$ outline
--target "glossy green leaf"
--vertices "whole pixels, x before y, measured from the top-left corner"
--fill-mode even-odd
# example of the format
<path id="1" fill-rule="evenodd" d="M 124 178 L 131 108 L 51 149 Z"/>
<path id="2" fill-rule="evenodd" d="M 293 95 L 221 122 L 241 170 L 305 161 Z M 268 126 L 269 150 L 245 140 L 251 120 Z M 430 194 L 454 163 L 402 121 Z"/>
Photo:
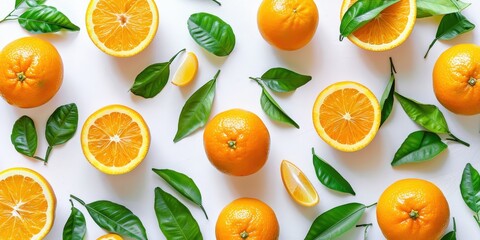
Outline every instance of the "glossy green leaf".
<path id="1" fill-rule="evenodd" d="M 78 109 L 76 103 L 70 103 L 72 104 L 63 105 L 57 108 L 50 116 L 47 121 L 45 134 L 49 146 L 54 146 L 59 145 L 65 143 L 73 137 L 77 129 L 78 123 Z"/>
<path id="2" fill-rule="evenodd" d="M 78 209 L 74 207 L 72 202 L 71 213 L 63 229 L 63 240 L 83 240 L 86 233 L 86 223 L 85 218 L 82 212 Z"/>
<path id="3" fill-rule="evenodd" d="M 207 13 L 202 12 L 198 13 L 192 14 L 189 18 L 187 23 L 189 32 L 192 38 L 203 48 L 209 52 L 217 56 L 226 56 L 230 54 L 233 50 L 235 45 L 235 36 L 233 30 L 231 26 L 218 17 L 214 15 Z"/>
<path id="4" fill-rule="evenodd" d="M 456 240 L 456 222 L 454 217 L 453 220 L 453 231 L 451 231 L 443 236 L 441 239 L 442 240 Z"/>
<path id="5" fill-rule="evenodd" d="M 255 78 L 258 80 L 262 80 L 265 85 L 273 91 L 278 92 L 288 92 L 293 91 L 309 82 L 312 78 L 311 76 L 303 75 L 295 72 L 288 69 L 282 68 L 272 68 L 263 74 L 260 78 Z"/>
<path id="6" fill-rule="evenodd" d="M 447 146 L 441 139 L 437 134 L 431 132 L 425 131 L 417 131 L 410 134 L 397 151 L 395 155 L 391 164 L 393 166 L 398 166 L 403 164 L 410 163 L 421 162 L 433 159 L 436 156 L 445 150 Z"/>
<path id="7" fill-rule="evenodd" d="M 416 0 L 417 10 L 417 18 L 421 18 L 439 15 L 444 15 L 452 13 L 459 12 L 471 5 L 471 3 L 467 3 L 457 0 Z"/>
<path id="8" fill-rule="evenodd" d="M 174 197 L 161 189 L 158 186 L 155 190 L 155 198 L 154 207 L 160 229 L 167 239 L 172 240 L 202 240 L 203 238 L 197 222 L 193 217 L 188 208 Z"/>
<path id="9" fill-rule="evenodd" d="M 262 94 L 260 100 L 261 106 L 264 112 L 272 119 L 276 121 L 283 122 L 291 125 L 297 128 L 298 130 L 299 126 L 293 119 L 288 116 L 285 112 L 273 98 L 262 85 Z"/>
<path id="10" fill-rule="evenodd" d="M 347 10 L 342 18 L 340 28 L 340 40 L 348 36 L 356 30 L 363 26 L 372 20 L 380 14 L 383 10 L 396 3 L 401 0 L 358 0 Z"/>
<path id="11" fill-rule="evenodd" d="M 472 31 L 476 26 L 468 20 L 465 16 L 458 12 L 459 13 L 451 13 L 444 16 L 441 21 L 437 30 L 436 36 L 430 45 L 424 57 L 425 59 L 429 52 L 437 40 L 450 40 L 462 34 Z"/>
<path id="12" fill-rule="evenodd" d="M 470 209 L 476 213 L 480 212 L 480 175 L 478 171 L 469 163 L 468 163 L 464 169 L 460 186 L 461 193 L 462 197 L 466 204 Z"/>
<path id="13" fill-rule="evenodd" d="M 37 134 L 35 126 L 33 120 L 29 117 L 24 115 L 17 120 L 14 124 L 11 135 L 11 141 L 14 146 L 16 151 L 29 157 L 33 157 L 36 151 L 37 147 Z"/>
<path id="14" fill-rule="evenodd" d="M 329 210 L 323 213 L 315 219 L 306 236 L 304 240 L 328 240 L 335 239 L 354 227 L 364 213 L 367 206 L 359 203 L 350 203 L 348 204 L 342 205 Z"/>
<path id="15" fill-rule="evenodd" d="M 62 12 L 58 11 L 55 7 L 42 5 L 40 5 L 33 7 L 29 8 L 22 14 L 18 17 L 18 21 L 21 26 L 28 31 L 36 33 L 42 32 L 43 33 L 57 32 L 63 29 L 71 31 L 78 31 L 81 29 L 71 22 Z"/>
<path id="16" fill-rule="evenodd" d="M 71 197 L 83 205 L 87 210 L 92 218 L 98 226 L 106 230 L 106 231 L 116 233 L 122 236 L 140 240 L 148 240 L 145 228 L 142 223 L 140 219 L 127 208 L 119 204 L 109 201 L 103 200 L 94 202 L 87 204 L 83 201 L 75 196 L 71 195 Z"/>
<path id="17" fill-rule="evenodd" d="M 177 132 L 173 140 L 175 143 L 186 137 L 198 129 L 204 126 L 207 122 L 210 115 L 215 95 L 216 81 L 219 74 L 221 70 L 218 70 L 213 79 L 209 81 L 196 91 L 192 95 L 186 102 L 181 111 L 179 118 Z"/>
<path id="18" fill-rule="evenodd" d="M 347 180 L 337 171 L 330 165 L 322 159 L 316 155 L 312 147 L 313 163 L 314 167 L 317 177 L 322 184 L 327 187 L 331 189 L 345 193 L 349 193 L 353 195 L 356 194 L 351 186 Z"/>
<path id="19" fill-rule="evenodd" d="M 383 93 L 380 101 L 381 111 L 381 121 L 380 126 L 384 125 L 383 124 L 388 118 L 392 111 L 394 102 L 395 82 L 395 72 L 396 74 L 395 68 L 393 64 L 392 58 L 390 58 L 390 62 L 391 72 L 390 79 Z"/>
<path id="20" fill-rule="evenodd" d="M 134 94 L 146 98 L 152 98 L 154 97 L 163 90 L 167 83 L 170 75 L 170 66 L 173 61 L 181 52 L 185 51 L 185 49 L 182 49 L 173 56 L 168 62 L 158 63 L 153 64 L 149 66 L 140 72 L 135 79 L 134 83 L 130 90 Z"/>
<path id="21" fill-rule="evenodd" d="M 19 7 L 24 1 L 25 3 L 25 0 L 16 0 L 15 3 L 15 8 Z"/>
<path id="22" fill-rule="evenodd" d="M 47 1 L 45 0 L 27 0 L 25 1 L 28 6 L 33 7 L 43 4 Z"/>
<path id="23" fill-rule="evenodd" d="M 173 170 L 167 169 L 151 169 L 162 178 L 171 186 L 178 192 L 185 197 L 200 207 L 204 213 L 207 220 L 208 220 L 207 214 L 202 204 L 202 197 L 199 189 L 195 183 L 191 178 L 184 174 Z"/>

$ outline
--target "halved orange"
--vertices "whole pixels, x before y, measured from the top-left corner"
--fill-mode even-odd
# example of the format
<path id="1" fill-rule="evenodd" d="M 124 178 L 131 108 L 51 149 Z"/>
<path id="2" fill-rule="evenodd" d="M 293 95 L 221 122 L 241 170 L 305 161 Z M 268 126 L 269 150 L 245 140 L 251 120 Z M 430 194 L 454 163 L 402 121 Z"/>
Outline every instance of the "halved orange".
<path id="1" fill-rule="evenodd" d="M 123 238 L 119 235 L 111 233 L 104 235 L 96 239 L 99 240 L 123 240 Z"/>
<path id="2" fill-rule="evenodd" d="M 349 81 L 335 83 L 329 86 L 320 93 L 315 101 L 312 114 L 314 126 L 319 136 L 329 145 L 339 150 L 347 152 L 351 152 L 359 150 L 365 147 L 372 141 L 378 130 L 380 125 L 381 113 L 380 106 L 374 94 L 366 87 L 358 83 Z"/>
<path id="3" fill-rule="evenodd" d="M 5 240 L 32 239 L 42 239 L 49 233 L 54 221 L 56 205 L 56 197 L 50 185 L 45 178 L 35 171 L 25 168 L 11 168 L 0 172 L 0 239 Z"/>
<path id="4" fill-rule="evenodd" d="M 159 20 L 158 10 L 154 0 L 91 0 L 87 9 L 86 16 L 86 27 L 90 38 L 97 47 L 104 52 L 110 55 L 118 57 L 127 57 L 135 55 L 145 49 L 153 39 L 157 31 Z"/>
<path id="5" fill-rule="evenodd" d="M 148 127 L 141 115 L 132 109 L 122 105 L 109 105 L 98 110 L 88 117 L 83 126 L 81 136 L 81 143 L 83 152 L 88 161 L 99 170 L 108 174 L 123 174 L 129 172 L 139 165 L 145 157 L 149 149 L 150 143 L 150 135 Z"/>
<path id="6" fill-rule="evenodd" d="M 287 191 L 292 198 L 298 203 L 304 206 L 312 206 L 316 205 L 319 201 L 318 195 L 315 189 L 309 180 L 303 172 L 295 165 L 287 160 L 283 160 L 281 164 L 281 174 L 283 183 Z"/>
<path id="7" fill-rule="evenodd" d="M 405 41 L 412 32 L 416 19 L 416 0 L 400 0 L 400 2 L 396 3 L 382 11 L 375 19 L 355 31 L 355 32 L 348 36 L 349 40 L 359 47 L 363 49 L 374 51 L 385 51 L 397 47 Z M 351 5 L 358 0 L 344 0 L 341 9 L 341 18 Z"/>
<path id="8" fill-rule="evenodd" d="M 192 52 L 187 52 L 187 55 L 182 62 L 180 66 L 179 66 L 172 79 L 172 83 L 175 85 L 180 86 L 184 86 L 190 83 L 195 77 L 197 72 L 198 66 L 198 60 L 196 55 Z"/>

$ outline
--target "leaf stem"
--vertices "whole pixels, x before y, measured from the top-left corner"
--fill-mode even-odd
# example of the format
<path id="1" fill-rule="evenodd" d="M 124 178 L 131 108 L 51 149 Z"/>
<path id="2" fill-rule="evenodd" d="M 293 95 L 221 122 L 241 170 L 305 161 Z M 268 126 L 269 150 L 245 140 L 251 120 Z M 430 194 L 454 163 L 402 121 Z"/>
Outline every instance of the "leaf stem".
<path id="1" fill-rule="evenodd" d="M 369 226 L 370 227 L 374 225 L 371 223 L 367 223 L 369 224 L 359 224 L 355 226 L 358 227 L 365 227 L 364 232 L 364 240 L 368 239 L 367 238 L 367 234 Z"/>
<path id="2" fill-rule="evenodd" d="M 186 49 L 185 48 L 179 51 L 170 59 L 168 63 L 171 64 L 173 61 L 180 53 L 185 51 Z"/>
<path id="3" fill-rule="evenodd" d="M 377 205 L 377 202 L 374 203 L 370 205 L 366 206 L 366 208 L 369 208 L 374 206 Z"/>
<path id="4" fill-rule="evenodd" d="M 44 162 L 46 161 L 42 158 L 37 156 L 33 156 L 33 158 Z"/>
<path id="5" fill-rule="evenodd" d="M 208 216 L 205 209 L 204 209 L 203 205 L 200 205 L 201 210 L 203 211 L 207 220 L 208 220 Z"/>
<path id="6" fill-rule="evenodd" d="M 214 76 L 213 79 L 214 80 L 216 81 L 221 71 L 220 69 L 219 69 Z"/>
<path id="7" fill-rule="evenodd" d="M 72 198 L 84 206 L 87 204 L 84 202 L 84 201 L 77 197 L 72 194 L 70 194 L 70 198 Z"/>
<path id="8" fill-rule="evenodd" d="M 219 5 L 220 7 L 221 5 L 221 3 L 220 2 L 216 0 L 211 0 L 213 1 Z"/>
<path id="9" fill-rule="evenodd" d="M 259 78 L 249 77 L 249 79 L 254 80 L 256 82 L 257 82 L 258 85 L 261 86 L 262 89 L 264 89 L 264 87 L 261 83 L 260 81 L 262 80 Z"/>
<path id="10" fill-rule="evenodd" d="M 438 39 L 436 37 L 429 46 L 429 47 L 425 55 L 424 54 L 424 59 L 426 59 L 429 52 Z"/>
<path id="11" fill-rule="evenodd" d="M 14 8 L 4 19 L 0 20 L 0 24 L 1 23 L 8 20 L 16 20 L 11 18 L 8 18 L 12 16 L 13 12 L 14 12 L 18 9 L 16 8 Z"/>
<path id="12" fill-rule="evenodd" d="M 389 57 L 390 64 L 391 70 L 390 68 L 391 72 L 391 75 L 393 75 L 397 73 L 396 69 L 394 65 L 392 57 Z"/>
<path id="13" fill-rule="evenodd" d="M 53 148 L 52 146 L 48 146 L 44 160 L 44 162 L 45 166 L 48 162 L 50 154 L 53 149 Z"/>
<path id="14" fill-rule="evenodd" d="M 451 138 L 446 138 L 446 140 L 449 140 L 457 142 L 464 145 L 468 147 L 470 147 L 470 144 L 458 138 L 454 135 L 452 133 L 448 133 Z"/>

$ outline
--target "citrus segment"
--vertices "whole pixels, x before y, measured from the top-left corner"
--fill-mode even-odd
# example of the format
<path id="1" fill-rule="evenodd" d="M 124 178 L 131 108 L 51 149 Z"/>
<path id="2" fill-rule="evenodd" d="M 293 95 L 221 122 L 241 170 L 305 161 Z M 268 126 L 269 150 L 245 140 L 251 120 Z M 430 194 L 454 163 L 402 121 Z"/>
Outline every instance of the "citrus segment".
<path id="1" fill-rule="evenodd" d="M 53 191 L 50 185 L 45 178 L 35 171 L 25 168 L 12 168 L 0 172 L 0 239 L 10 240 L 25 239 L 43 239 L 49 232 L 53 224 L 54 220 L 56 204 L 56 199 Z"/>
<path id="2" fill-rule="evenodd" d="M 187 55 L 175 73 L 172 80 L 172 83 L 178 86 L 183 86 L 189 84 L 195 77 L 197 72 L 198 66 L 198 60 L 196 55 L 192 52 L 187 52 Z"/>
<path id="3" fill-rule="evenodd" d="M 123 240 L 123 238 L 119 235 L 111 233 L 104 235 L 96 239 L 99 240 Z"/>
<path id="4" fill-rule="evenodd" d="M 95 45 L 104 52 L 110 55 L 118 57 L 128 57 L 137 54 L 147 47 L 153 39 L 156 33 L 158 26 L 158 11 L 154 0 L 91 0 L 86 13 L 86 26 L 88 34 Z"/>
<path id="5" fill-rule="evenodd" d="M 359 150 L 368 145 L 374 138 L 379 128 L 381 115 L 380 108 L 378 101 L 372 92 L 364 86 L 355 82 L 346 81 L 336 83 L 329 86 L 320 93 L 315 101 L 312 114 L 314 126 L 318 134 L 326 143 L 335 148 L 342 151 L 351 152 Z"/>
<path id="6" fill-rule="evenodd" d="M 315 205 L 319 202 L 319 198 L 317 193 L 315 189 L 304 173 L 295 165 L 287 160 L 283 160 L 281 164 L 281 174 L 283 183 L 287 191 L 292 198 L 298 203 L 305 206 L 311 206 Z"/>
<path id="7" fill-rule="evenodd" d="M 109 105 L 98 110 L 90 116 L 85 122 L 82 129 L 81 142 L 83 152 L 89 162 L 95 167 L 101 171 L 108 174 L 121 174 L 126 173 L 132 170 L 143 161 L 148 151 L 150 143 L 150 135 L 148 127 L 141 115 L 132 109 L 121 105 Z"/>

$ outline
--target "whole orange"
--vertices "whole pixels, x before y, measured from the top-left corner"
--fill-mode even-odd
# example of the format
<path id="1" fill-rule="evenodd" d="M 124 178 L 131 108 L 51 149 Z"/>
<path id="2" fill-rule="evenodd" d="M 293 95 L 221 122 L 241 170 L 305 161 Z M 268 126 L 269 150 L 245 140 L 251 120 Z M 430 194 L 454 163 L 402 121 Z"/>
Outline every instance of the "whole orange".
<path id="1" fill-rule="evenodd" d="M 433 71 L 433 89 L 438 100 L 442 105 L 453 113 L 467 115 L 480 114 L 480 46 L 473 44 L 459 44 L 448 49 L 440 55 L 435 64 Z"/>
<path id="2" fill-rule="evenodd" d="M 215 230 L 217 240 L 276 240 L 279 236 L 279 226 L 278 221 L 274 212 L 268 205 L 258 199 L 250 198 L 239 198 L 226 206 L 221 212 L 217 220 Z"/>
<path id="3" fill-rule="evenodd" d="M 30 108 L 39 106 L 49 101 L 58 92 L 63 80 L 63 65 L 61 57 L 55 47 L 47 41 L 33 37 L 26 37 L 15 40 L 4 47 L 0 54 L 0 94 L 9 104 L 23 108 Z"/>
<path id="4" fill-rule="evenodd" d="M 268 130 L 262 121 L 258 116 L 251 112 L 239 109 L 233 109 L 217 114 L 206 126 L 203 137 L 205 151 L 210 162 L 219 170 L 227 174 L 238 176 L 244 176 L 252 174 L 258 171 L 265 163 L 268 157 L 270 142 L 270 136 Z"/>
<path id="5" fill-rule="evenodd" d="M 308 44 L 313 37 L 316 31 L 318 23 L 318 10 L 314 0 L 263 0 L 258 10 L 257 17 L 257 24 L 262 37 L 270 44 L 282 50 L 296 50 L 301 48 Z"/>
<path id="6" fill-rule="evenodd" d="M 431 182 L 425 180 L 412 178 L 400 180 L 392 184 L 383 192 L 378 201 L 376 209 L 377 221 L 382 232 L 385 237 L 390 240 L 403 240 L 407 239 L 424 240 L 439 240 L 449 223 L 449 217 L 450 215 L 449 206 L 445 197 L 439 188 Z"/>

